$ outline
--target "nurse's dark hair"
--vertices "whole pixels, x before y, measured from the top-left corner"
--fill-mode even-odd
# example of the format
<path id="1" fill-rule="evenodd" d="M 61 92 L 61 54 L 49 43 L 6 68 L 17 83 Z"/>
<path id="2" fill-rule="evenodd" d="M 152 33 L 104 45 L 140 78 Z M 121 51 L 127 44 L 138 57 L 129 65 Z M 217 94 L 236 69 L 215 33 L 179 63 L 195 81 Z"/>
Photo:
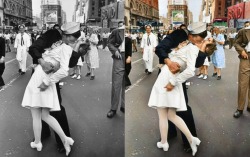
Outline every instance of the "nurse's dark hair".
<path id="1" fill-rule="evenodd" d="M 72 36 L 78 39 L 81 35 L 81 34 L 80 30 L 72 34 L 68 34 L 65 36 Z"/>
<path id="2" fill-rule="evenodd" d="M 54 43 L 58 41 L 62 40 L 62 36 L 58 30 L 56 29 L 51 29 L 47 31 L 42 35 L 42 37 L 44 36 L 48 36 L 46 37 L 50 40 L 47 40 L 47 42 L 45 48 L 51 47 L 53 43 Z"/>

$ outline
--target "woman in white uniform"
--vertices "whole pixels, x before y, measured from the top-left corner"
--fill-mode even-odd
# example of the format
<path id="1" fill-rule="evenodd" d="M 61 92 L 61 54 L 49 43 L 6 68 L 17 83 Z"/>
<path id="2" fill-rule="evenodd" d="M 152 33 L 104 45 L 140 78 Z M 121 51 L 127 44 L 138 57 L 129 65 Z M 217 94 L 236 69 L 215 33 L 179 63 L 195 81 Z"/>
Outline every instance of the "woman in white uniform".
<path id="1" fill-rule="evenodd" d="M 94 80 L 95 78 L 94 70 L 97 68 L 99 68 L 99 58 L 97 46 L 98 42 L 98 38 L 96 32 L 98 30 L 93 30 L 93 31 L 88 40 L 90 43 L 90 49 L 86 55 L 85 56 L 85 60 L 87 65 L 87 69 L 88 71 L 86 75 L 86 77 L 89 77 L 90 75 L 90 80 Z"/>
<path id="2" fill-rule="evenodd" d="M 50 71 L 45 72 L 40 64 L 35 67 L 35 70 L 26 88 L 22 102 L 22 107 L 25 107 L 31 110 L 33 121 L 33 129 L 35 137 L 35 141 L 30 143 L 30 146 L 37 149 L 37 151 L 42 151 L 41 134 L 41 120 L 45 121 L 60 137 L 65 148 L 67 157 L 71 150 L 70 145 L 73 145 L 74 141 L 72 138 L 66 136 L 59 123 L 54 117 L 50 115 L 50 111 L 56 111 L 60 110 L 60 106 L 59 102 L 55 83 L 59 81 L 64 77 L 68 76 L 68 72 L 69 68 L 68 69 L 69 62 L 72 52 L 72 48 L 64 43 L 62 42 L 60 32 L 59 35 L 54 39 L 50 39 L 55 41 L 51 48 L 46 50 L 42 57 L 45 61 L 50 63 L 50 65 L 54 68 Z M 75 48 L 79 47 L 80 43 L 75 46 Z"/>
<path id="3" fill-rule="evenodd" d="M 186 80 L 194 75 L 196 59 L 199 52 L 199 48 L 191 43 L 187 42 L 182 42 L 176 50 L 172 51 L 169 57 L 172 62 L 177 62 L 180 66 L 180 72 L 174 75 L 169 69 L 167 65 L 165 65 L 161 68 L 161 72 L 158 77 L 152 89 L 148 104 L 148 106 L 157 109 L 159 117 L 159 124 L 161 136 L 161 142 L 158 142 L 157 145 L 158 148 L 163 148 L 164 151 L 168 151 L 169 145 L 167 141 L 168 120 L 174 123 L 183 133 L 187 137 L 193 152 L 193 156 L 197 151 L 197 147 L 200 143 L 200 141 L 197 137 L 193 137 L 193 136 L 187 127 L 185 123 L 180 117 L 176 115 L 176 111 L 186 111 L 187 109 L 184 96 L 182 85 Z M 208 39 L 203 45 L 203 47 L 210 43 Z"/>

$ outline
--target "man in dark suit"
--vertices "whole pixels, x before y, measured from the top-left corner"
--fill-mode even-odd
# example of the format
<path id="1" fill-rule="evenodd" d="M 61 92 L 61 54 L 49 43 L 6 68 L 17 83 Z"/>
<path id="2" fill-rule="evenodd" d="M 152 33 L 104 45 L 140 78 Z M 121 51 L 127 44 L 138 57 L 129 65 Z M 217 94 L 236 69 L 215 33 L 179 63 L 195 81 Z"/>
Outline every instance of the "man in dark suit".
<path id="1" fill-rule="evenodd" d="M 44 71 L 50 71 L 52 67 L 51 68 L 49 64 L 42 59 L 42 55 L 45 51 L 44 49 L 49 47 L 53 44 L 53 40 L 55 36 L 61 35 L 59 31 L 60 30 L 54 29 L 50 30 L 49 30 L 35 41 L 30 47 L 29 49 L 29 53 L 33 59 L 33 64 L 39 64 L 43 67 Z M 51 112 L 51 114 L 59 123 L 65 133 L 69 138 L 70 136 L 70 132 L 67 118 L 65 108 L 61 105 L 62 100 L 60 90 L 59 81 L 57 84 L 56 82 L 56 87 L 61 110 L 59 111 Z M 80 30 L 80 26 L 79 24 L 79 29 L 77 24 L 75 24 L 75 26 L 70 27 L 74 29 L 73 31 L 69 31 L 65 30 L 64 32 L 66 35 L 64 39 L 65 39 L 66 43 L 69 42 L 66 38 L 70 36 L 70 40 L 71 39 L 76 41 L 80 36 L 81 35 Z M 73 68 L 77 64 L 78 60 L 82 53 L 78 53 L 78 48 L 74 48 L 70 59 L 69 68 Z M 43 121 L 42 126 L 42 139 L 44 139 L 50 136 L 50 131 L 49 126 L 45 123 Z M 58 149 L 59 152 L 64 152 L 65 150 L 62 142 L 61 141 L 60 137 L 55 133 Z"/>
<path id="2" fill-rule="evenodd" d="M 115 115 L 118 107 L 120 104 L 120 111 L 124 113 L 125 111 L 125 99 L 124 101 L 125 95 L 125 90 L 124 86 L 125 82 L 124 78 L 125 70 L 125 46 L 124 33 L 125 27 L 123 22 L 119 22 L 118 24 L 118 28 L 112 31 L 108 41 L 108 47 L 109 49 L 112 54 L 113 61 L 112 76 L 112 84 L 111 103 L 111 108 L 107 115 L 108 118 L 113 118 Z"/>
<path id="3" fill-rule="evenodd" d="M 5 39 L 1 37 L 0 38 L 0 89 L 2 89 L 2 88 L 5 84 L 3 79 L 2 76 L 3 73 L 5 68 L 5 59 L 4 61 L 5 55 Z"/>
<path id="4" fill-rule="evenodd" d="M 125 36 L 125 86 L 126 88 L 130 86 L 131 85 L 131 81 L 130 81 L 129 77 L 128 77 L 132 67 L 131 66 L 132 49 L 132 40 L 128 35 L 127 33 Z"/>
<path id="5" fill-rule="evenodd" d="M 204 30 L 204 33 L 203 38 L 199 36 L 195 36 L 191 35 L 192 31 L 189 31 L 185 29 L 177 29 L 169 35 L 164 38 L 159 44 L 156 48 L 156 53 L 159 58 L 160 65 L 161 64 L 167 64 L 170 70 L 171 71 L 175 73 L 175 72 L 179 71 L 180 67 L 177 62 L 171 62 L 168 55 L 171 51 L 171 49 L 177 47 L 179 43 L 180 43 L 191 38 L 192 36 L 192 43 L 197 43 L 202 42 L 202 40 L 206 37 L 204 37 L 206 34 Z M 183 83 L 183 88 L 185 99 L 187 106 L 187 111 L 177 112 L 176 112 L 178 116 L 180 116 L 185 122 L 193 136 L 197 136 L 195 125 L 194 121 L 191 107 L 188 104 L 188 98 L 187 94 L 186 85 L 187 84 Z M 206 54 L 200 51 L 198 56 L 196 60 L 196 68 L 202 66 L 207 56 Z M 176 129 L 174 124 L 169 121 L 169 125 L 168 138 L 176 137 L 177 135 Z M 184 145 L 184 150 L 187 152 L 191 152 L 190 144 L 184 134 L 182 134 L 182 138 Z M 190 28 L 195 30 L 196 27 L 192 27 L 194 28 Z"/>

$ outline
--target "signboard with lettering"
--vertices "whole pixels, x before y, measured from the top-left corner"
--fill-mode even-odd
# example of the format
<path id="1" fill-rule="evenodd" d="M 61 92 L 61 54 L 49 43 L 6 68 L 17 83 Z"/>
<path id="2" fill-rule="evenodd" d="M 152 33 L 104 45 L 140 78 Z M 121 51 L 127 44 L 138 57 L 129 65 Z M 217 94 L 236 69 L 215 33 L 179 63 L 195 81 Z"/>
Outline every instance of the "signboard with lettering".
<path id="1" fill-rule="evenodd" d="M 245 2 L 245 15 L 244 13 L 245 17 L 243 18 L 248 19 L 250 18 L 250 0 L 249 2 Z"/>
<path id="2" fill-rule="evenodd" d="M 48 23 L 57 23 L 58 16 L 57 15 L 57 11 L 46 11 L 45 14 L 45 22 Z"/>
<path id="3" fill-rule="evenodd" d="M 172 0 L 172 4 L 175 5 L 184 5 L 184 0 Z"/>
<path id="4" fill-rule="evenodd" d="M 101 14 L 102 19 L 115 19 L 116 17 L 117 3 L 112 3 L 114 4 L 111 4 L 107 6 L 102 7 L 101 10 L 102 11 Z"/>
<path id="5" fill-rule="evenodd" d="M 180 10 L 173 10 L 172 13 L 172 21 L 174 24 L 179 23 L 183 23 L 184 21 L 184 11 Z"/>
<path id="6" fill-rule="evenodd" d="M 244 15 L 245 3 L 239 3 L 239 4 L 232 6 L 228 7 L 228 20 L 235 19 L 243 19 L 244 17 Z"/>

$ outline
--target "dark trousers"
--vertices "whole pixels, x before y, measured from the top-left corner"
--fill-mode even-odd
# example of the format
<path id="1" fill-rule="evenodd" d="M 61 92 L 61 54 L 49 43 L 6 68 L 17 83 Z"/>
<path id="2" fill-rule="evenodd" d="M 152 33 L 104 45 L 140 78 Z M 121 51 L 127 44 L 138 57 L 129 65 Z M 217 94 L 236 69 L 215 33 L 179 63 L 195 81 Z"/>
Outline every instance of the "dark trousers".
<path id="1" fill-rule="evenodd" d="M 229 38 L 229 49 L 231 49 L 233 47 L 234 43 L 234 38 Z"/>
<path id="2" fill-rule="evenodd" d="M 120 54 L 122 55 L 122 59 L 117 59 L 113 57 L 113 61 L 112 76 L 112 83 L 111 100 L 111 110 L 117 110 L 118 106 L 125 107 L 125 71 L 125 53 L 123 52 Z"/>
<path id="3" fill-rule="evenodd" d="M 125 79 L 125 87 L 132 85 L 131 84 L 131 82 L 129 78 L 129 74 L 131 70 L 131 63 L 129 64 L 125 64 L 125 75 L 124 73 L 125 77 L 124 75 Z"/>
<path id="4" fill-rule="evenodd" d="M 50 115 L 54 117 L 57 120 L 65 134 L 66 134 L 66 136 L 70 137 L 70 132 L 67 118 L 65 109 L 61 104 L 62 100 L 61 96 L 59 83 L 56 83 L 56 87 L 61 110 L 60 111 L 56 111 L 50 112 Z M 42 136 L 46 136 L 50 135 L 50 132 L 49 125 L 43 121 L 42 122 Z M 57 144 L 60 146 L 63 146 L 63 144 L 59 136 L 56 132 L 54 132 Z"/>
<path id="5" fill-rule="evenodd" d="M 108 38 L 103 38 L 103 48 L 104 50 L 107 45 L 108 43 Z"/>
<path id="6" fill-rule="evenodd" d="M 2 77 L 5 67 L 5 63 L 0 63 L 0 87 L 5 85 L 4 81 Z"/>
<path id="7" fill-rule="evenodd" d="M 187 111 L 182 111 L 176 112 L 177 115 L 183 119 L 183 120 L 186 124 L 188 128 L 193 136 L 197 137 L 196 129 L 193 116 L 191 107 L 188 104 L 188 98 L 186 84 L 185 82 L 181 85 L 183 86 L 183 90 L 187 107 Z M 168 133 L 168 137 L 176 136 L 177 134 L 176 126 L 170 121 L 168 121 L 169 127 Z M 181 132 L 183 142 L 185 146 L 189 146 L 189 143 L 185 135 Z M 160 74 L 160 69 L 159 72 Z"/>

